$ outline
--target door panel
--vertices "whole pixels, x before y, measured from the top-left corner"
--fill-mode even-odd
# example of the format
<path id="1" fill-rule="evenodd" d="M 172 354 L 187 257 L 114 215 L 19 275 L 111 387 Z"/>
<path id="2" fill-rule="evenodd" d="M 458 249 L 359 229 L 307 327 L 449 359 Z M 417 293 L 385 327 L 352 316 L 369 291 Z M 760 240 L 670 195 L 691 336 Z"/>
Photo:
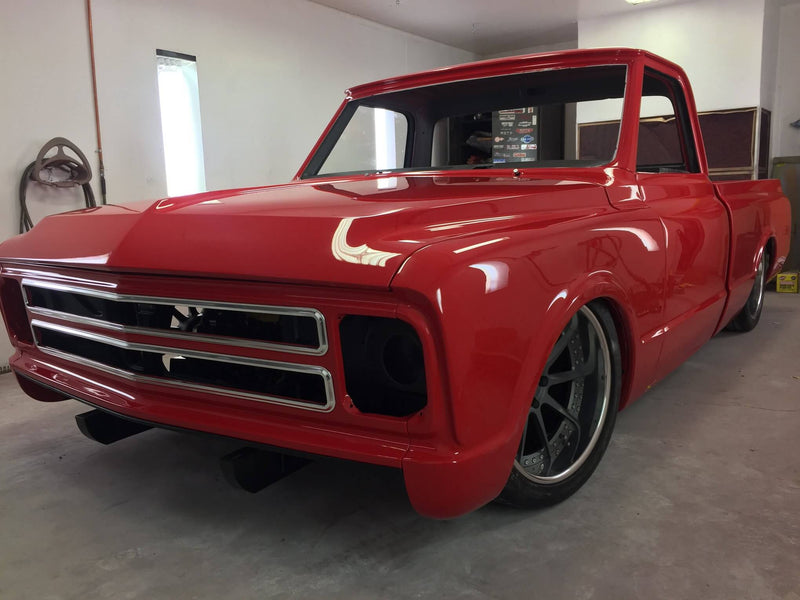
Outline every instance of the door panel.
<path id="1" fill-rule="evenodd" d="M 724 307 L 726 296 L 726 279 L 729 243 L 729 220 L 726 210 L 715 194 L 713 186 L 703 174 L 651 174 L 641 173 L 637 176 L 644 202 L 658 214 L 665 229 L 666 245 L 666 274 L 664 324 L 664 339 L 659 366 L 660 377 L 675 368 L 712 336 Z"/>

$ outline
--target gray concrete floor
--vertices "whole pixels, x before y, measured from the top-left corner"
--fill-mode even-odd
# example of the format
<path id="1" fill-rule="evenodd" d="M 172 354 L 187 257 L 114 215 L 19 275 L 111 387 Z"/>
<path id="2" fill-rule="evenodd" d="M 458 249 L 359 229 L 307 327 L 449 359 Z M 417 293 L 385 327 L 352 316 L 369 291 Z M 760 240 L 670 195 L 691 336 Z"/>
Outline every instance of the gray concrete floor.
<path id="1" fill-rule="evenodd" d="M 800 599 L 800 296 L 769 294 L 760 326 L 751 334 L 720 334 L 677 371 L 621 414 L 609 450 L 591 481 L 570 500 L 547 510 L 526 512 L 493 505 L 447 523 L 417 517 L 406 500 L 400 471 L 326 460 L 314 463 L 254 496 L 230 488 L 221 477 L 216 458 L 233 449 L 232 443 L 154 430 L 104 448 L 77 432 L 72 416 L 87 409 L 76 401 L 47 405 L 25 398 L 10 375 L 0 376 L 0 600 L 34 599 L 335 598 L 573 598 Z"/>

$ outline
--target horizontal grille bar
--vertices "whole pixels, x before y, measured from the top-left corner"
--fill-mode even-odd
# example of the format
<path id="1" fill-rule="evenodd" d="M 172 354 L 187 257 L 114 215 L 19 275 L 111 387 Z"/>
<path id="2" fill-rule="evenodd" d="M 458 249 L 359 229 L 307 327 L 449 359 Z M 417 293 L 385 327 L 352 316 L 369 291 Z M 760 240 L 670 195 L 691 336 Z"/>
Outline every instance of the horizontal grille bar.
<path id="1" fill-rule="evenodd" d="M 22 284 L 28 311 L 34 316 L 64 318 L 72 322 L 103 328 L 112 331 L 249 348 L 256 348 L 311 355 L 324 355 L 328 348 L 324 317 L 317 309 L 273 306 L 119 294 L 114 292 L 61 284 L 56 282 L 23 279 Z"/>
<path id="2" fill-rule="evenodd" d="M 296 364 L 172 348 L 158 345 L 134 343 L 95 333 L 44 321 L 33 319 L 31 325 L 37 345 L 42 351 L 116 375 L 137 381 L 190 389 L 233 397 L 305 408 L 324 412 L 331 411 L 335 402 L 331 374 L 324 367 Z"/>

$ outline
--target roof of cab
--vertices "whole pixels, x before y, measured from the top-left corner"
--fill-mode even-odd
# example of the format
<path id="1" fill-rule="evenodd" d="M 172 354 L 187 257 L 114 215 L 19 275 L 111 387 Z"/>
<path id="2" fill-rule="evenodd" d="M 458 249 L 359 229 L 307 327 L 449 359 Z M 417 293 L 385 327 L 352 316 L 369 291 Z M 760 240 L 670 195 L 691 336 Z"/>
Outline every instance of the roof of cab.
<path id="1" fill-rule="evenodd" d="M 629 64 L 646 57 L 671 69 L 681 70 L 679 66 L 659 56 L 645 50 L 625 48 L 605 48 L 603 49 L 581 49 L 507 57 L 463 64 L 389 78 L 352 87 L 345 92 L 348 99 L 362 98 L 368 96 L 405 89 L 469 79 L 475 79 L 531 71 L 558 68 L 593 66 L 603 64 Z"/>

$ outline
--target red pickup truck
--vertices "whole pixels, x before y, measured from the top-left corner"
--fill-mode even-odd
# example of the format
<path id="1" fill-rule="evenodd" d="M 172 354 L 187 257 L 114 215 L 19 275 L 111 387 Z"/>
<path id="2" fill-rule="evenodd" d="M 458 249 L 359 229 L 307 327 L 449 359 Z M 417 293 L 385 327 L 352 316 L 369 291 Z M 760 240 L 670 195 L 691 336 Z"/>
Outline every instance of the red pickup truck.
<path id="1" fill-rule="evenodd" d="M 16 352 L 9 361 L 24 391 L 37 400 L 77 399 L 121 420 L 229 436 L 250 443 L 401 468 L 413 507 L 425 516 L 453 518 L 495 499 L 517 506 L 540 506 L 567 498 L 589 478 L 609 442 L 617 413 L 722 329 L 751 330 L 760 318 L 765 282 L 780 270 L 788 251 L 790 209 L 777 181 L 710 182 L 694 101 L 686 75 L 678 66 L 643 50 L 603 49 L 534 55 L 473 63 L 353 87 L 292 183 L 91 209 L 47 217 L 31 231 L 0 244 L 2 312 Z"/>

